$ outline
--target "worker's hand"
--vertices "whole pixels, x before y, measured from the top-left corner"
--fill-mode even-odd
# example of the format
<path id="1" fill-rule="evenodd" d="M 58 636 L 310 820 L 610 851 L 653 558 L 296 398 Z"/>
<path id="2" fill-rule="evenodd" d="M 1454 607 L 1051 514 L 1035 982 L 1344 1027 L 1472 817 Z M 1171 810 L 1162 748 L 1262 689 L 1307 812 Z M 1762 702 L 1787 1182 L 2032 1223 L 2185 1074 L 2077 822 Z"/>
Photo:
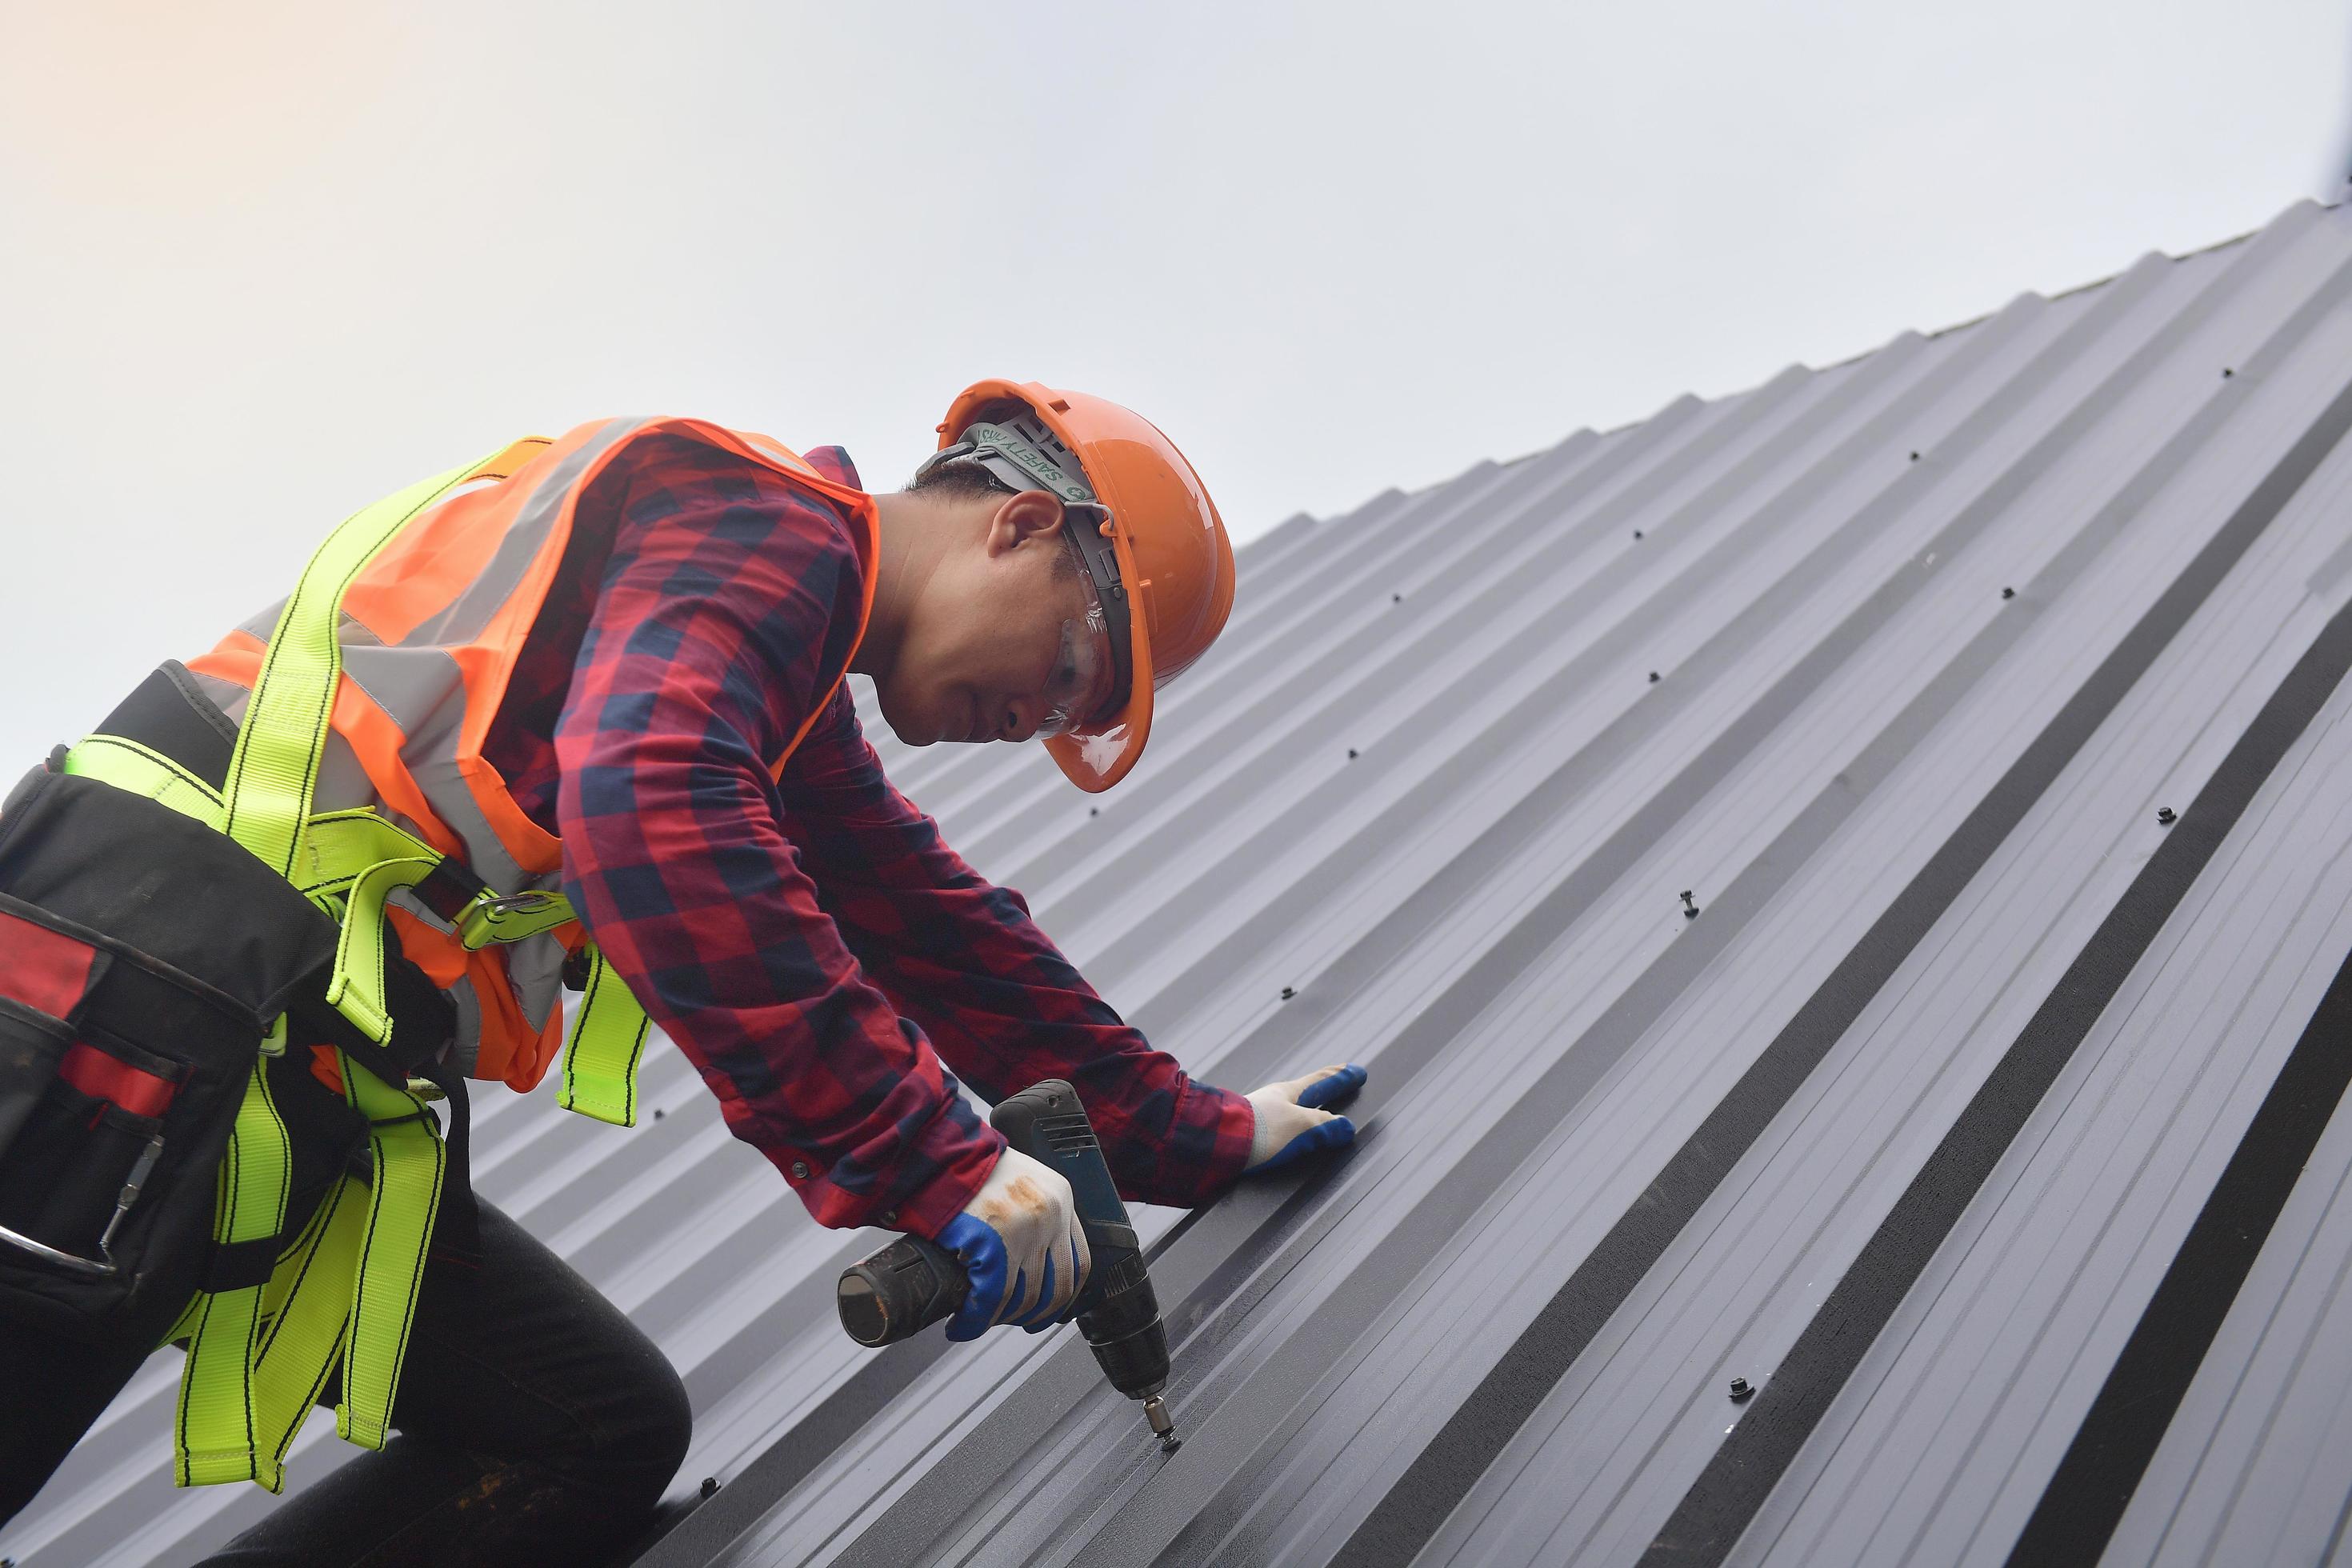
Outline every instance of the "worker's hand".
<path id="1" fill-rule="evenodd" d="M 997 1323 L 1015 1323 L 1034 1333 L 1059 1322 L 1085 1284 L 1092 1260 L 1067 1179 L 1052 1167 L 1008 1146 L 971 1203 L 945 1226 L 935 1240 L 961 1259 L 971 1285 L 963 1304 L 947 1322 L 949 1340 L 971 1341 Z"/>
<path id="2" fill-rule="evenodd" d="M 1366 1081 L 1366 1069 L 1359 1064 L 1323 1067 L 1300 1078 L 1260 1088 L 1246 1096 L 1256 1116 L 1247 1172 L 1276 1169 L 1318 1152 L 1342 1147 L 1353 1142 L 1356 1129 L 1349 1119 L 1322 1108 L 1350 1099 Z"/>

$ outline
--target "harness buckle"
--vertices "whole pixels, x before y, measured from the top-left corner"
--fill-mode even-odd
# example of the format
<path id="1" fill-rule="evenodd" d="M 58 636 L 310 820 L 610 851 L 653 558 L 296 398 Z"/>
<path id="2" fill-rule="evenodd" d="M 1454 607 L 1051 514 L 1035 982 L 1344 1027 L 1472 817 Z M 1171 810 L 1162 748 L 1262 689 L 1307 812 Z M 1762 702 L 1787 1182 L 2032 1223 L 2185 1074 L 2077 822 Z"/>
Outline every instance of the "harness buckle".
<path id="1" fill-rule="evenodd" d="M 493 895 L 478 900 L 461 912 L 456 923 L 463 946 L 473 951 L 493 943 L 519 941 L 568 921 L 572 917 L 570 904 L 562 893 L 544 889 L 527 889 L 511 894 Z"/>

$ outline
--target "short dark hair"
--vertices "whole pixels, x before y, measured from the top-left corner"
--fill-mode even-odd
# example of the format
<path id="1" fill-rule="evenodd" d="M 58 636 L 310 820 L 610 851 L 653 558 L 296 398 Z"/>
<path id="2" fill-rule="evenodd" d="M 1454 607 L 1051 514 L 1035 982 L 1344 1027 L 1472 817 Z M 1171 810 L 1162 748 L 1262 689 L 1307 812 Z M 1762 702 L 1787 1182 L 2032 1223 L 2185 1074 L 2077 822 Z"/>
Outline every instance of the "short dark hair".
<path id="1" fill-rule="evenodd" d="M 947 462 L 920 474 L 907 486 L 905 493 L 918 494 L 941 500 L 978 500 L 1017 493 L 1005 487 L 988 468 L 977 462 L 961 460 Z M 1062 546 L 1053 565 L 1055 580 L 1074 579 L 1084 574 L 1085 566 L 1075 542 L 1066 528 L 1059 537 Z"/>
<path id="2" fill-rule="evenodd" d="M 905 489 L 907 493 L 920 494 L 940 500 L 977 499 L 993 493 L 1008 493 L 989 470 L 978 462 L 959 460 L 944 463 L 917 475 Z"/>

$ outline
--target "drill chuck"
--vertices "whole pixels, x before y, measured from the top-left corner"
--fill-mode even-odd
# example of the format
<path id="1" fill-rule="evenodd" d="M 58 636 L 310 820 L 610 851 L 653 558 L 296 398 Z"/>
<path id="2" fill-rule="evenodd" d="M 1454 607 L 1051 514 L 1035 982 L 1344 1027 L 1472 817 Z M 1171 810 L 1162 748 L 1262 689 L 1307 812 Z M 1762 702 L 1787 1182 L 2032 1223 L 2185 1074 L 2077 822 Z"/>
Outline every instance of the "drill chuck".
<path id="1" fill-rule="evenodd" d="M 1102 1278 L 1102 1289 L 1092 1309 L 1079 1313 L 1077 1323 L 1108 1381 L 1125 1396 L 1140 1399 L 1162 1390 L 1171 1367 L 1165 1332 L 1139 1249 L 1133 1248 L 1133 1232 L 1127 1233 L 1129 1245 L 1106 1270 L 1099 1256 L 1095 1264 L 1095 1276 Z"/>

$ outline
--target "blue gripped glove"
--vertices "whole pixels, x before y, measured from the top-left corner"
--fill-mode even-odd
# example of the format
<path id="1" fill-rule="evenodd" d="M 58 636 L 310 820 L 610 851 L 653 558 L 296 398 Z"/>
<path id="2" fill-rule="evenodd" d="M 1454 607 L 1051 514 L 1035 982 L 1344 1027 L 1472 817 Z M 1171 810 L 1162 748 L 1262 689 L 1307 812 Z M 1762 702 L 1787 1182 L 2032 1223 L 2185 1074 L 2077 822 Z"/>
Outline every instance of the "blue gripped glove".
<path id="1" fill-rule="evenodd" d="M 1015 1323 L 1033 1334 L 1056 1324 L 1076 1299 L 1090 1269 L 1091 1257 L 1067 1179 L 1052 1167 L 1008 1146 L 971 1203 L 942 1229 L 935 1241 L 959 1257 L 971 1284 L 963 1303 L 949 1320 L 945 1332 L 950 1341 L 971 1341 L 999 1323 Z"/>
<path id="2" fill-rule="evenodd" d="M 1277 1169 L 1313 1153 L 1346 1146 L 1354 1141 L 1356 1130 L 1350 1119 L 1322 1108 L 1349 1100 L 1365 1083 L 1368 1072 L 1360 1064 L 1322 1067 L 1300 1078 L 1263 1087 L 1246 1095 L 1256 1117 L 1246 1173 Z"/>

